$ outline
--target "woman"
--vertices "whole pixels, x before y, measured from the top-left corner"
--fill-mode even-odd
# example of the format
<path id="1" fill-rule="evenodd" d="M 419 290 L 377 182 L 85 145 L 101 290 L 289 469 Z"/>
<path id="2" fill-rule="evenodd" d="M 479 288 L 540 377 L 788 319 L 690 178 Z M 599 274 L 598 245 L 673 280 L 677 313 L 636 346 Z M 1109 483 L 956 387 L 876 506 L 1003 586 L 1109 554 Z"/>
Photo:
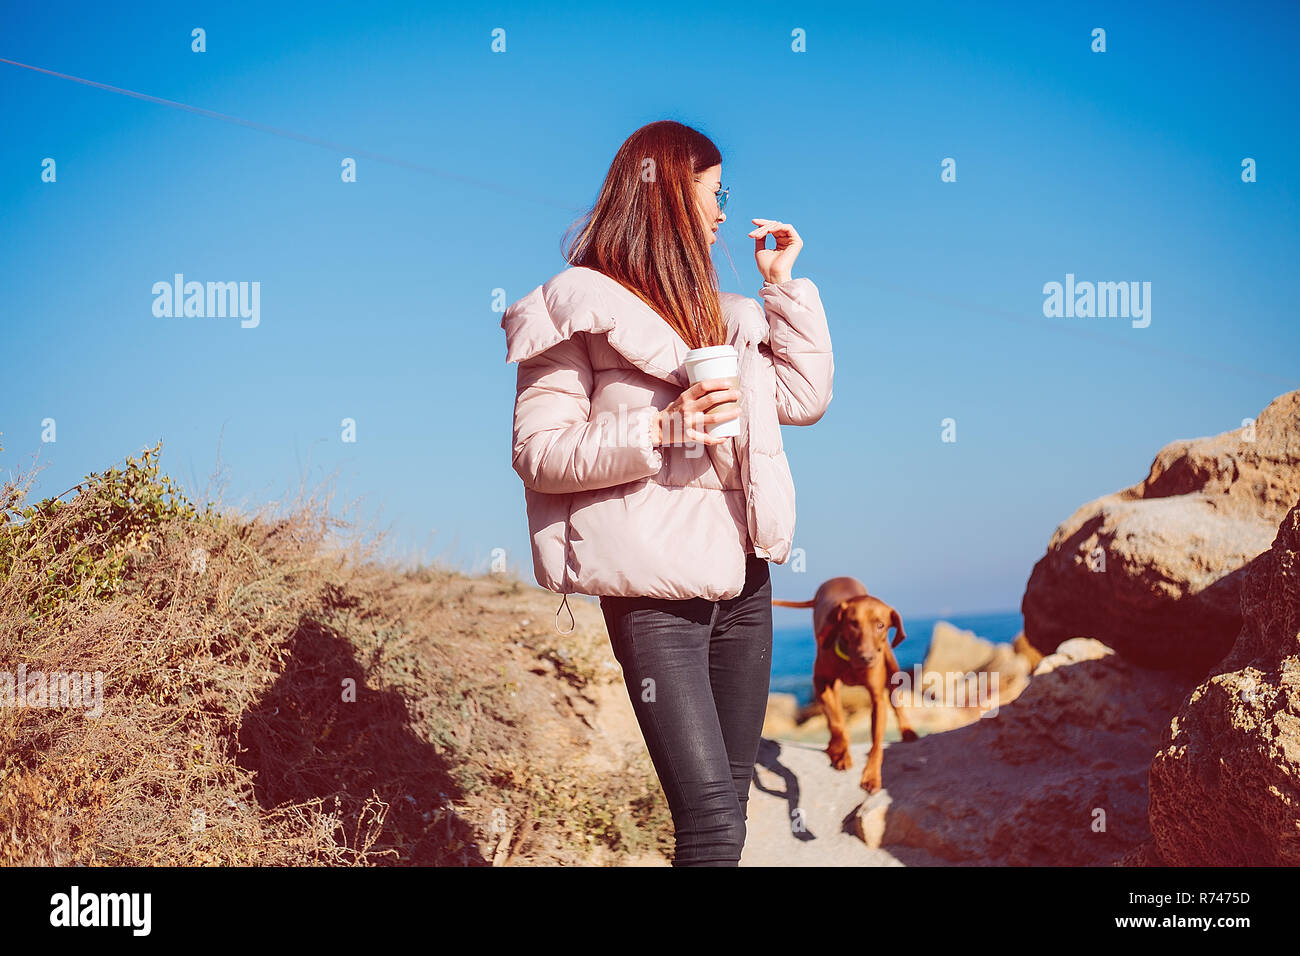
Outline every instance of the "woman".
<path id="1" fill-rule="evenodd" d="M 508 307 L 501 324 L 507 335 L 507 361 L 519 361 L 511 462 L 523 480 L 537 583 L 555 592 L 598 595 L 609 636 L 675 823 L 675 865 L 737 866 L 744 845 L 749 787 L 767 702 L 772 644 L 770 561 L 785 563 L 791 550 L 795 512 L 794 489 L 778 425 L 810 425 L 820 419 L 832 397 L 833 366 L 829 331 L 817 289 L 809 279 L 790 276 L 803 242 L 789 223 L 753 218 L 761 302 L 719 290 L 710 254 L 729 191 L 721 187 L 721 154 L 705 135 L 678 122 L 660 121 L 636 130 L 618 150 L 594 205 L 567 251 L 571 266 Z M 715 379 L 689 386 L 683 363 L 689 349 L 731 343 L 739 353 L 739 390 Z M 739 417 L 739 438 L 710 437 L 707 426 Z M 713 410 L 732 401 L 739 409 Z"/>

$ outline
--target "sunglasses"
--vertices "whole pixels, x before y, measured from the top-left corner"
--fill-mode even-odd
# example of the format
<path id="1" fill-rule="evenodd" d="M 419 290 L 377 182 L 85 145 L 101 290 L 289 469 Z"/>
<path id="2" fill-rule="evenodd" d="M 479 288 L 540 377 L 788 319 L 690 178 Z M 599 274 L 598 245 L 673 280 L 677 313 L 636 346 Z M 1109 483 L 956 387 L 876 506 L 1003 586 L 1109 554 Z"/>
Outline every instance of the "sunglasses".
<path id="1" fill-rule="evenodd" d="M 720 187 L 715 193 L 715 199 L 717 203 L 719 211 L 724 211 L 730 190 L 726 187 Z M 697 179 L 695 182 L 699 183 L 703 181 Z"/>

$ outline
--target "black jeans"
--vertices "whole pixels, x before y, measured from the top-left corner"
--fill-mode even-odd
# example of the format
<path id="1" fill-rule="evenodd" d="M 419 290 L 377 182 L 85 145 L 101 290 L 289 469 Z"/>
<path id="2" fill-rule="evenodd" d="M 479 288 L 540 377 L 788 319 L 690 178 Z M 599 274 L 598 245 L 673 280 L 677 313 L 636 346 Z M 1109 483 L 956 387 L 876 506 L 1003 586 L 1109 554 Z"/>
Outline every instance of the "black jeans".
<path id="1" fill-rule="evenodd" d="M 716 602 L 701 598 L 677 601 L 645 597 L 600 597 L 600 603 L 614 653 L 622 667 L 631 702 L 670 809 L 675 829 L 674 866 L 738 866 L 745 839 L 749 789 L 766 709 L 770 680 L 773 631 L 768 560 L 749 554 L 743 591 L 736 598 Z"/>

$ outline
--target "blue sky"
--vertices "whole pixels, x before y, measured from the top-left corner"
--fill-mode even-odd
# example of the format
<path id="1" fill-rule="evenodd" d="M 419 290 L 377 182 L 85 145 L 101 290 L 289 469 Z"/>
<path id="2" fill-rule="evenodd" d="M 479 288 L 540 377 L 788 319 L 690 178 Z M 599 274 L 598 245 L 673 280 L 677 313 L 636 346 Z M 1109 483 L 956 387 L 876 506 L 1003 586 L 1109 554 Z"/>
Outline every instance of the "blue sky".
<path id="1" fill-rule="evenodd" d="M 749 217 L 792 221 L 806 241 L 795 271 L 820 287 L 837 356 L 834 402 L 817 426 L 783 431 L 799 498 L 795 546 L 806 550 L 807 572 L 772 566 L 777 596 L 806 599 L 824 578 L 850 573 L 908 615 L 1013 609 L 1054 528 L 1082 503 L 1141 480 L 1161 445 L 1236 427 L 1300 381 L 1293 284 L 1299 248 L 1296 174 L 1297 8 L 1289 4 L 884 5 L 660 4 L 630 12 L 599 4 L 428 7 L 377 2 L 312 6 L 258 3 L 8 6 L 0 34 L 0 57 L 244 119 L 315 143 L 0 63 L 3 333 L 0 468 L 25 471 L 39 451 L 41 494 L 53 494 L 164 438 L 163 468 L 201 491 L 221 456 L 229 502 L 255 507 L 334 477 L 334 510 L 391 530 L 394 550 L 485 571 L 496 547 L 532 582 L 522 484 L 509 465 L 515 376 L 491 301 L 498 286 L 512 302 L 565 267 L 559 238 L 592 199 L 619 143 L 640 124 L 668 117 L 697 126 L 718 142 L 731 197 L 715 256 L 724 290 L 758 295 Z M 1044 318 L 1042 285 L 1070 273 L 1080 280 L 1151 282 L 1151 325 L 1140 330 L 1122 318 Z M 261 324 L 243 329 L 237 319 L 154 317 L 152 286 L 178 272 L 193 280 L 260 282 Z M 358 182 L 340 182 L 341 157 L 358 156 Z M 803 622 L 807 612 L 776 609 L 778 626 Z M 806 29 L 807 53 L 791 53 L 791 29 Z M 207 53 L 190 51 L 193 27 L 207 30 Z M 1242 158 L 1256 159 L 1258 182 L 1241 182 Z M 1090 51 L 1092 28 L 1107 30 L 1107 52 Z M 492 28 L 506 29 L 506 53 L 490 52 Z M 42 419 L 56 419 L 57 442 L 41 444 Z M 939 181 L 943 158 L 956 159 L 957 182 Z M 41 182 L 43 158 L 57 160 L 57 182 Z M 941 442 L 941 421 L 957 420 L 957 442 Z M 356 443 L 341 441 L 342 419 L 356 420 Z"/>

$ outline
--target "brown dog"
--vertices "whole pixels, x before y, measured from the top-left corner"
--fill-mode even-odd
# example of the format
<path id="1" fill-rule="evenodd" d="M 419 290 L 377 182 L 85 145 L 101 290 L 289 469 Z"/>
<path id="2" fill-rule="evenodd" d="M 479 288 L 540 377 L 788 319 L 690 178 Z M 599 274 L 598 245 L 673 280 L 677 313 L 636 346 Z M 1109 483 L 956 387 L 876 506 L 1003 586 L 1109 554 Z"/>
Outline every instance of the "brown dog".
<path id="1" fill-rule="evenodd" d="M 872 745 L 860 784 L 870 794 L 882 789 L 883 736 L 887 719 L 887 706 L 892 706 L 891 679 L 899 668 L 887 635 L 891 626 L 895 627 L 894 648 L 906 638 L 899 612 L 870 594 L 859 581 L 851 577 L 835 577 L 822 584 L 811 601 L 797 602 L 773 600 L 772 605 L 797 608 L 812 607 L 817 652 L 813 677 L 815 695 L 820 699 L 830 727 L 830 740 L 826 751 L 834 768 L 844 770 L 852 765 L 840 696 L 840 684 L 866 686 L 872 701 Z M 894 706 L 904 741 L 918 739 L 903 712 Z"/>

